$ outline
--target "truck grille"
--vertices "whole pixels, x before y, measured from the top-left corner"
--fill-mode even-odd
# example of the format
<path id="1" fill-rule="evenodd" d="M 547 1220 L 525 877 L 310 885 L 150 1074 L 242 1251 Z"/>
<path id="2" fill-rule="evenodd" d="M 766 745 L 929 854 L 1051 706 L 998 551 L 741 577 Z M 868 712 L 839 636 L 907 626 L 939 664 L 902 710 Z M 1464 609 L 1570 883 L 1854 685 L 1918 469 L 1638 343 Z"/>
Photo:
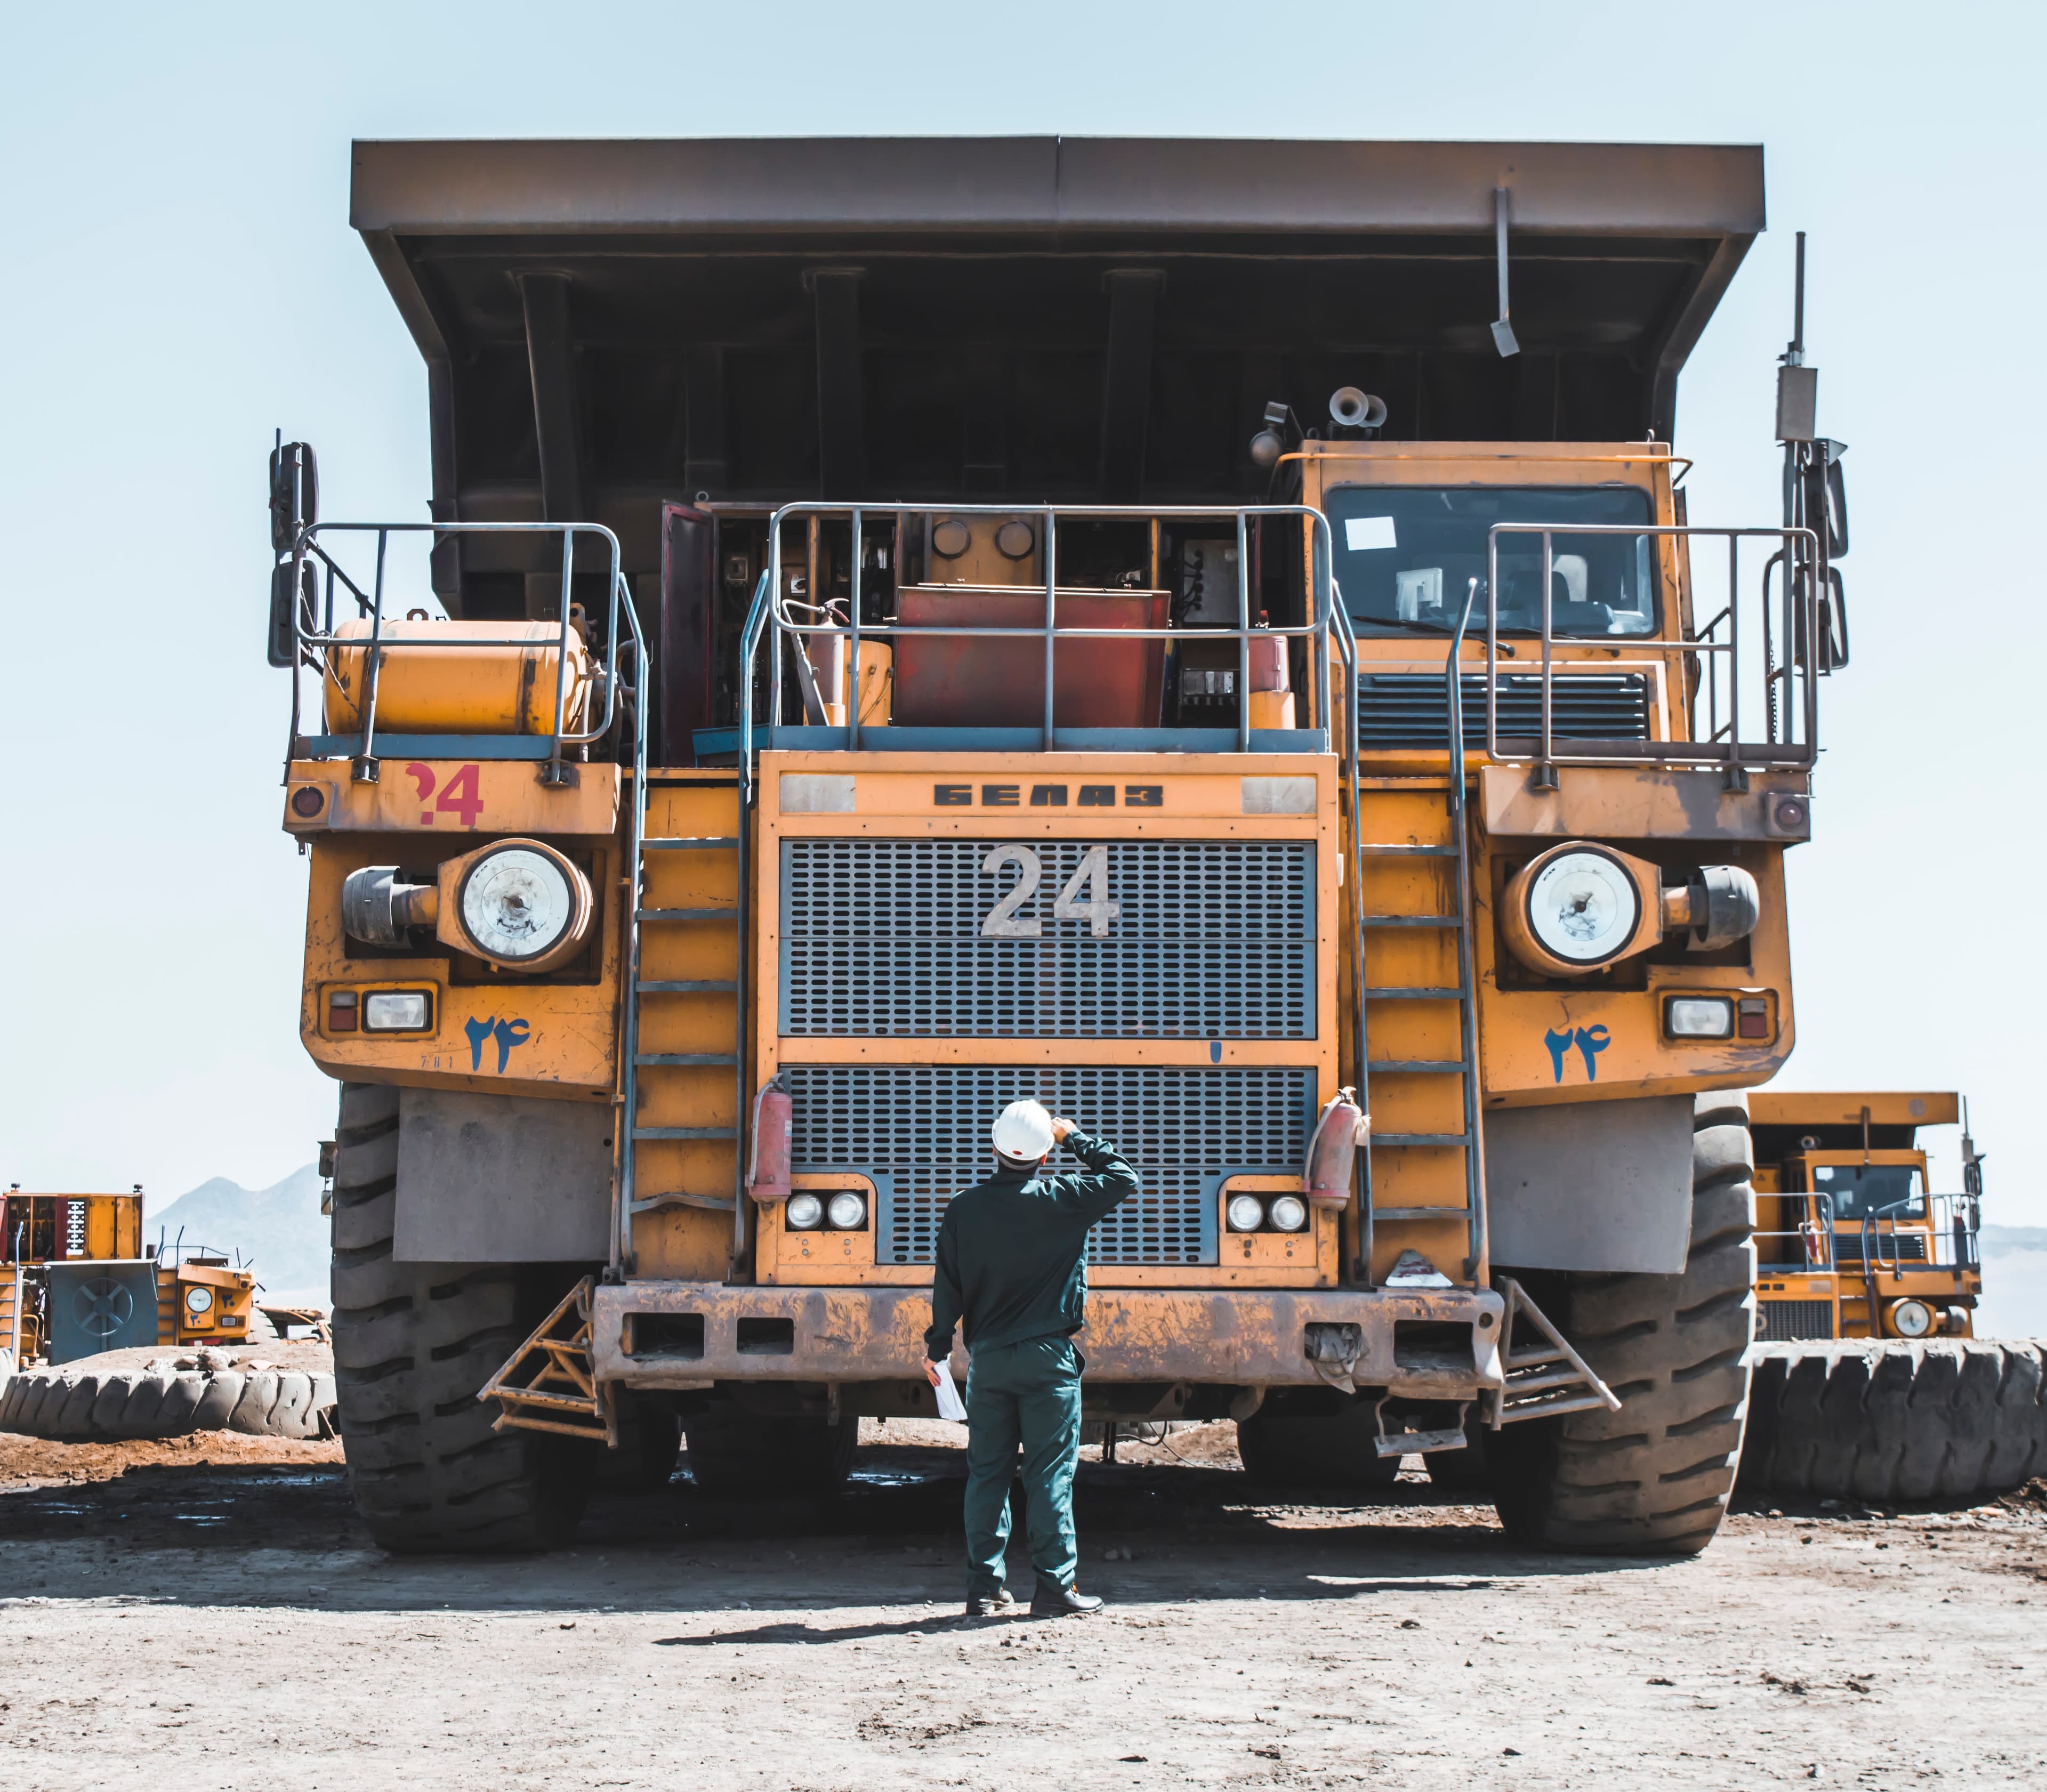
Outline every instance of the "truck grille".
<path id="1" fill-rule="evenodd" d="M 1759 1342 L 1800 1341 L 1829 1339 L 1832 1334 L 1832 1304 L 1827 1300 L 1764 1300 L 1758 1302 L 1756 1338 Z"/>
<path id="2" fill-rule="evenodd" d="M 1924 1263 L 1926 1260 L 1926 1235 L 1916 1231 L 1878 1235 L 1870 1240 L 1871 1260 L 1879 1264 L 1888 1261 Z M 1860 1265 L 1864 1260 L 1864 1237 L 1859 1233 L 1836 1233 L 1835 1241 L 1837 1263 Z"/>
<path id="3" fill-rule="evenodd" d="M 1369 674 L 1360 678 L 1360 733 L 1362 747 L 1445 747 L 1448 727 L 1445 681 L 1441 675 L 1425 673 Z M 1649 738 L 1647 678 L 1641 673 L 1557 675 L 1552 683 L 1552 729 L 1555 738 L 1641 741 Z M 1541 730 L 1541 680 L 1538 675 L 1508 675 L 1499 679 L 1498 733 L 1502 738 L 1538 737 Z M 1461 680 L 1465 743 L 1468 748 L 1483 747 L 1486 736 L 1485 680 L 1480 675 L 1465 675 Z"/>
<path id="4" fill-rule="evenodd" d="M 1101 1264 L 1195 1264 L 1217 1263 L 1216 1186 L 1223 1174 L 1298 1172 L 1314 1113 L 1315 1072 L 1310 1067 L 1186 1069 L 1138 1066 L 784 1066 L 794 1105 L 792 1167 L 800 1172 L 857 1171 L 874 1177 L 878 1191 L 876 1260 L 884 1265 L 931 1263 L 938 1221 L 953 1194 L 986 1177 L 993 1167 L 989 1128 L 1010 1101 L 1031 1096 L 1119 1146 L 1140 1175 L 1140 1188 L 1090 1233 L 1089 1259 Z"/>
<path id="5" fill-rule="evenodd" d="M 1315 850 L 1311 842 L 1039 840 L 1026 842 L 1042 867 L 1035 893 L 1014 915 L 1042 928 L 1040 938 L 983 938 L 983 921 L 1023 875 L 1015 860 L 984 873 L 994 841 L 821 838 L 783 841 L 780 1030 L 787 1035 L 1253 1039 L 1311 1038 L 1315 1033 Z M 1098 939 L 1087 918 L 1055 919 L 1054 904 L 1097 844 L 1108 852 L 1107 895 L 1120 909 Z"/>

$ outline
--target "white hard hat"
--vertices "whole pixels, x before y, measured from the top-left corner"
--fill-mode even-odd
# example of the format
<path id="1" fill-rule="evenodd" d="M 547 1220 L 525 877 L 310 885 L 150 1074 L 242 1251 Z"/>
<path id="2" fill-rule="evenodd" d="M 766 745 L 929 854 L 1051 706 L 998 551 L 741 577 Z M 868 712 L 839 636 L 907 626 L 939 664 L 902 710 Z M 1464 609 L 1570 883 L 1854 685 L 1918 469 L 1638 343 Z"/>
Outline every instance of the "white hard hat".
<path id="1" fill-rule="evenodd" d="M 996 1120 L 992 1130 L 995 1150 L 1005 1159 L 1020 1163 L 1036 1163 L 1050 1152 L 1054 1143 L 1052 1119 L 1046 1108 L 1036 1100 L 1025 1099 L 1011 1103 Z"/>

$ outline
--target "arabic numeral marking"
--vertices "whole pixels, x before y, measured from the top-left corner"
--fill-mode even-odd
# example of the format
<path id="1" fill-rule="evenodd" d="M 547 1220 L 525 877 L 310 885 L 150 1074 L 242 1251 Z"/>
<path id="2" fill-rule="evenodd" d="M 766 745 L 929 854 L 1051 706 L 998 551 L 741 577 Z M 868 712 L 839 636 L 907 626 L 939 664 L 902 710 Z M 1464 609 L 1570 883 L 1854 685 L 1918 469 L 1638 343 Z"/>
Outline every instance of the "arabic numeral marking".
<path id="1" fill-rule="evenodd" d="M 1019 919 L 1016 911 L 1035 895 L 1042 876 L 1042 865 L 1036 853 L 1027 846 L 1012 844 L 996 846 L 983 861 L 980 869 L 985 874 L 999 875 L 1004 865 L 1013 862 L 1019 866 L 1019 881 L 997 903 L 984 920 L 981 931 L 983 938 L 1035 939 L 1042 936 L 1042 923 L 1036 918 Z"/>
<path id="2" fill-rule="evenodd" d="M 1083 856 L 1074 874 L 1058 896 L 1053 910 L 1055 919 L 1087 919 L 1094 938 L 1107 938 L 1110 923 L 1120 917 L 1120 905 L 1109 896 L 1109 861 L 1106 846 L 1097 844 Z M 1084 884 L 1090 892 L 1085 900 L 1080 899 Z"/>

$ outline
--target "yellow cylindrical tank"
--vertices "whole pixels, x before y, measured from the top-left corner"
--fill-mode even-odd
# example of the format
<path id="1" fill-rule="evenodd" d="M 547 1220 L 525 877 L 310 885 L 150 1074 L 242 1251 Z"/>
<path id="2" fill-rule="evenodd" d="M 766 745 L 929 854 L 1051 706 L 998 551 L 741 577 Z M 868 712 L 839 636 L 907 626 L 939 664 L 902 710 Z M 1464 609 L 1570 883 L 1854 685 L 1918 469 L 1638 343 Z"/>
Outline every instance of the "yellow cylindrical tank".
<path id="1" fill-rule="evenodd" d="M 378 730 L 415 733 L 551 734 L 554 730 L 560 629 L 554 621 L 386 621 L 381 631 L 374 717 Z M 345 644 L 330 648 L 324 706 L 326 726 L 334 733 L 359 731 L 366 648 Z M 563 726 L 571 731 L 582 727 L 593 683 L 592 660 L 580 637 L 571 629 Z M 340 625 L 335 632 L 343 641 L 366 641 L 371 625 L 360 619 Z M 478 644 L 420 645 L 426 642 Z"/>

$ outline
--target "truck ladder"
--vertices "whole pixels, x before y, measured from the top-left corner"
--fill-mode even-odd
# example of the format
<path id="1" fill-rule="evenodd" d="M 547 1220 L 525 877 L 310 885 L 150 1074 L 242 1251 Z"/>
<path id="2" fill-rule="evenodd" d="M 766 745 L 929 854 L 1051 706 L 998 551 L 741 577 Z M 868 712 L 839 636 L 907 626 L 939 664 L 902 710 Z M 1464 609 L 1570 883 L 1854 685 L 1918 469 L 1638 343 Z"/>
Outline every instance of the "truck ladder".
<path id="1" fill-rule="evenodd" d="M 740 1162 L 741 964 L 740 813 L 737 783 L 729 772 L 654 772 L 648 777 L 646 820 L 635 883 L 634 942 L 625 1040 L 629 1119 L 621 1144 L 624 1203 L 622 1255 L 629 1268 L 645 1218 L 676 1206 L 736 1213 Z"/>
<path id="2" fill-rule="evenodd" d="M 1400 1227 L 1395 1237 L 1441 1251 L 1449 1223 L 1462 1233 L 1462 1278 L 1478 1275 L 1484 1254 L 1482 1151 L 1469 857 L 1461 751 L 1452 750 L 1445 777 L 1372 778 L 1368 791 L 1356 773 L 1361 683 L 1353 663 L 1348 674 L 1355 877 L 1352 896 L 1362 970 L 1355 982 L 1364 1021 L 1358 1031 L 1372 1122 L 1363 1167 L 1360 1271 L 1368 1280 L 1380 1226 Z M 1452 641 L 1446 672 L 1447 741 L 1463 746 L 1461 693 L 1457 676 L 1463 625 Z M 1388 1179 L 1408 1198 L 1382 1205 L 1379 1192 Z"/>

